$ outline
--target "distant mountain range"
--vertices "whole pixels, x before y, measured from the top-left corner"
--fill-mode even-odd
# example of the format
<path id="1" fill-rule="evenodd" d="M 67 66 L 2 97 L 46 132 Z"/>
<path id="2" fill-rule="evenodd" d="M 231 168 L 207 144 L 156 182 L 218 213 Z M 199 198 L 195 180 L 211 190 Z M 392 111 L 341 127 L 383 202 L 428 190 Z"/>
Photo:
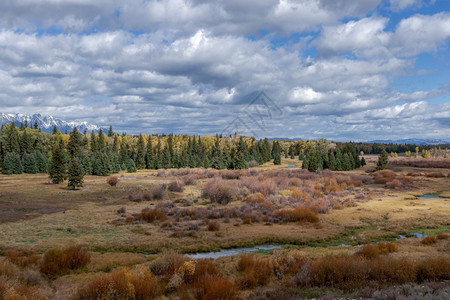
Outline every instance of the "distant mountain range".
<path id="1" fill-rule="evenodd" d="M 100 127 L 96 125 L 90 124 L 86 122 L 67 122 L 49 115 L 43 116 L 40 114 L 26 115 L 18 113 L 16 114 L 8 114 L 0 113 L 0 126 L 6 124 L 14 122 L 18 127 L 22 123 L 28 122 L 28 127 L 33 126 L 36 121 L 38 126 L 42 131 L 50 133 L 53 131 L 53 127 L 56 125 L 57 129 L 61 131 L 64 135 L 65 132 L 70 133 L 74 127 L 77 127 L 78 131 L 82 133 L 85 131 L 89 133 L 93 130 L 97 133 L 100 129 Z"/>
<path id="2" fill-rule="evenodd" d="M 377 140 L 367 141 L 363 143 L 370 143 L 389 144 L 409 144 L 426 146 L 429 145 L 449 145 L 450 141 L 447 141 L 439 139 L 402 139 L 398 140 Z M 303 140 L 300 138 L 270 138 L 269 141 L 277 140 L 292 141 Z"/>
<path id="3" fill-rule="evenodd" d="M 448 141 L 443 140 L 439 139 L 402 139 L 398 140 L 377 140 L 367 142 L 369 143 L 379 143 L 390 144 L 388 143 L 397 144 L 407 144 L 422 145 L 426 146 L 427 145 L 439 145 L 450 144 L 450 142 Z"/>

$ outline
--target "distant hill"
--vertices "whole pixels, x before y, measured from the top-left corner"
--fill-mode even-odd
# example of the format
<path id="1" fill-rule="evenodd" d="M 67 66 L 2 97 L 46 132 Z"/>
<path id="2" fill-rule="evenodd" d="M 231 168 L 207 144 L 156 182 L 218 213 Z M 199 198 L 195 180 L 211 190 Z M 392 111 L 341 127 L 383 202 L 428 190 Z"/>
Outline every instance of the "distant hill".
<path id="1" fill-rule="evenodd" d="M 38 126 L 42 131 L 50 133 L 52 132 L 54 126 L 64 134 L 65 132 L 69 133 L 75 127 L 77 127 L 78 131 L 82 133 L 85 131 L 90 133 L 91 131 L 98 132 L 100 129 L 100 127 L 96 125 L 90 124 L 86 122 L 67 122 L 49 115 L 43 116 L 40 114 L 26 115 L 18 113 L 16 114 L 8 114 L 0 113 L 0 126 L 6 124 L 14 122 L 18 127 L 22 123 L 28 122 L 28 127 L 33 126 L 37 122 Z"/>

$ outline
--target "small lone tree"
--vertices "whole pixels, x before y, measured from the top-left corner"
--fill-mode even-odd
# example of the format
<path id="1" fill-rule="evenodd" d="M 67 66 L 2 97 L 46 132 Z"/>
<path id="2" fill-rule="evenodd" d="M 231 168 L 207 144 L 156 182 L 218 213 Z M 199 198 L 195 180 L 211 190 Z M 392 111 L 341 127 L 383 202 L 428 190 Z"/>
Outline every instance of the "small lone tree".
<path id="1" fill-rule="evenodd" d="M 84 179 L 83 171 L 76 158 L 75 157 L 70 160 L 68 168 L 68 187 L 71 189 L 75 189 L 82 186 Z"/>
<path id="2" fill-rule="evenodd" d="M 58 144 L 54 149 L 52 153 L 51 164 L 50 162 L 49 172 L 50 178 L 54 184 L 58 184 L 62 182 L 67 178 L 66 169 L 66 162 L 64 150 L 62 144 Z"/>
<path id="3" fill-rule="evenodd" d="M 381 170 L 386 169 L 388 162 L 388 154 L 384 149 L 379 156 L 376 169 L 379 170 Z"/>

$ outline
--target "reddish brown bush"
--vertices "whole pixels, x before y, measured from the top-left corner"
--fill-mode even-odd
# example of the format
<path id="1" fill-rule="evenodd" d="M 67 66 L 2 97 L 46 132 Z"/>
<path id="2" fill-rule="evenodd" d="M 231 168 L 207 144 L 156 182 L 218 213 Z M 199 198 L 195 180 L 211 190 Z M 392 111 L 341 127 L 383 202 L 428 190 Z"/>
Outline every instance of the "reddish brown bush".
<path id="1" fill-rule="evenodd" d="M 364 284 L 368 271 L 364 260 L 353 257 L 341 256 L 343 257 L 327 257 L 314 260 L 309 265 L 309 278 L 304 274 L 305 278 L 297 278 L 302 284 L 310 284 L 314 286 L 329 286 L 338 287 L 347 290 L 360 287 Z"/>
<path id="2" fill-rule="evenodd" d="M 145 220 L 146 222 L 151 223 L 155 221 L 163 221 L 167 218 L 167 214 L 164 210 L 157 208 L 152 208 L 154 209 L 148 208 L 144 208 L 141 212 L 141 213 L 136 216 L 135 219 L 141 220 Z"/>
<path id="3" fill-rule="evenodd" d="M 279 210 L 274 213 L 276 217 L 282 218 L 281 219 L 285 222 L 303 222 L 318 223 L 319 219 L 317 215 L 318 214 L 317 210 L 315 210 L 311 208 L 303 206 L 299 206 L 294 209 L 285 209 Z"/>
<path id="4" fill-rule="evenodd" d="M 220 223 L 218 221 L 214 220 L 209 220 L 207 226 L 208 231 L 219 231 L 220 229 Z"/>
<path id="5" fill-rule="evenodd" d="M 25 254 L 12 251 L 7 253 L 6 253 L 5 257 L 9 259 L 14 264 L 23 268 L 38 264 L 39 260 L 39 256 L 35 255 L 31 253 Z"/>
<path id="6" fill-rule="evenodd" d="M 441 240 L 448 239 L 449 237 L 449 235 L 445 233 L 441 233 L 443 232 L 439 233 L 438 233 L 436 237 L 437 237 L 437 239 Z"/>
<path id="7" fill-rule="evenodd" d="M 356 255 L 369 259 L 375 258 L 379 256 L 379 249 L 377 245 L 372 244 L 368 244 L 361 247 L 356 253 Z"/>
<path id="8" fill-rule="evenodd" d="M 103 299 L 154 299 L 160 292 L 160 287 L 156 277 L 147 270 L 143 269 L 133 272 L 126 268 L 123 268 L 110 274 L 100 274 L 96 276 L 88 283 L 79 287 L 76 299 L 90 300 Z"/>
<path id="9" fill-rule="evenodd" d="M 234 300 L 241 299 L 239 296 L 239 291 L 234 283 L 230 280 L 221 276 L 217 275 L 211 275 L 207 274 L 200 279 L 202 280 L 198 280 L 192 285 L 192 289 L 195 299 L 204 300 L 216 299 L 225 300 Z"/>
<path id="10" fill-rule="evenodd" d="M 417 280 L 420 282 L 425 281 L 442 280 L 446 280 L 450 279 L 450 261 L 445 257 L 430 257 L 432 258 L 427 258 L 423 260 L 418 264 L 417 269 Z"/>
<path id="11" fill-rule="evenodd" d="M 390 243 L 381 242 L 379 243 L 378 244 L 379 253 L 381 254 L 385 254 L 388 253 L 397 252 L 398 248 L 396 244 L 392 243 Z"/>
<path id="12" fill-rule="evenodd" d="M 62 274 L 70 270 L 81 268 L 87 265 L 90 261 L 90 254 L 85 250 L 78 246 L 73 247 L 69 247 L 64 249 L 57 248 L 51 249 L 45 252 L 43 259 L 40 266 L 40 271 L 44 274 L 49 276 L 53 276 L 58 274 Z"/>
<path id="13" fill-rule="evenodd" d="M 437 178 L 445 177 L 445 175 L 441 172 L 429 172 L 431 173 L 426 173 L 425 175 L 426 177 Z"/>
<path id="14" fill-rule="evenodd" d="M 111 176 L 107 178 L 106 181 L 110 186 L 115 186 L 117 185 L 119 181 L 118 177 L 114 176 Z"/>
<path id="15" fill-rule="evenodd" d="M 238 195 L 238 191 L 236 187 L 231 183 L 224 180 L 218 179 L 210 179 L 203 187 L 202 190 L 202 197 L 209 198 L 213 202 L 219 203 L 224 205 L 236 199 Z"/>
<path id="16" fill-rule="evenodd" d="M 252 254 L 245 254 L 240 257 L 237 268 L 242 275 L 239 281 L 240 286 L 244 288 L 252 288 L 258 286 L 266 285 L 270 280 L 272 265 L 269 259 L 265 258 L 261 258 L 256 255 Z"/>
<path id="17" fill-rule="evenodd" d="M 167 189 L 172 192 L 183 192 L 185 188 L 184 185 L 184 184 L 176 182 L 172 182 L 168 184 Z"/>
<path id="18" fill-rule="evenodd" d="M 421 241 L 422 244 L 427 245 L 433 244 L 437 243 L 437 238 L 433 236 L 427 236 L 429 237 L 424 237 Z"/>
<path id="19" fill-rule="evenodd" d="M 372 174 L 372 175 L 374 178 L 374 182 L 378 184 L 385 184 L 390 181 L 394 180 L 396 177 L 397 176 L 395 172 L 390 170 L 381 170 Z"/>
<path id="20" fill-rule="evenodd" d="M 381 257 L 376 259 L 368 260 L 366 268 L 368 271 L 368 280 L 372 280 L 380 283 L 401 284 L 415 281 L 416 277 L 416 270 L 414 265 L 409 259 L 403 258 Z"/>

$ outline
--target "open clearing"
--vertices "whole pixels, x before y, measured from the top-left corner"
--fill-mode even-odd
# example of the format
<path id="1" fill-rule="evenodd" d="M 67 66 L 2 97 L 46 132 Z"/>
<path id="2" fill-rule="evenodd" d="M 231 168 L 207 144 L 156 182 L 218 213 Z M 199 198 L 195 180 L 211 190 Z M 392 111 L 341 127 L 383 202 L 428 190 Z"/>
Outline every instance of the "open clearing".
<path id="1" fill-rule="evenodd" d="M 333 255 L 352 255 L 358 248 L 353 245 L 382 241 L 393 241 L 401 235 L 406 235 L 412 232 L 433 236 L 441 232 L 449 232 L 450 214 L 450 187 L 449 169 L 419 169 L 408 167 L 395 166 L 394 170 L 398 175 L 410 172 L 441 172 L 446 176 L 437 178 L 422 176 L 409 177 L 412 183 L 405 189 L 388 189 L 382 184 L 369 183 L 354 187 L 344 187 L 339 196 L 352 201 L 350 205 L 337 205 L 318 215 L 320 222 L 276 222 L 260 219 L 245 221 L 245 217 L 216 217 L 218 229 L 208 230 L 209 221 L 201 217 L 168 215 L 165 221 L 145 222 L 136 217 L 145 208 L 162 207 L 163 203 L 172 203 L 170 208 L 210 210 L 235 207 L 237 211 L 247 203 L 244 196 L 224 205 L 213 203 L 208 199 L 202 198 L 202 188 L 211 177 L 217 177 L 220 171 L 195 169 L 188 172 L 196 174 L 195 184 L 186 186 L 183 192 L 168 192 L 163 200 L 147 200 L 146 194 L 159 185 L 182 181 L 182 176 L 170 171 L 142 171 L 119 174 L 119 183 L 115 187 L 107 185 L 105 177 L 87 176 L 83 188 L 75 191 L 68 191 L 64 184 L 49 184 L 47 174 L 36 175 L 0 176 L 0 250 L 3 255 L 11 251 L 41 254 L 51 248 L 79 245 L 91 252 L 91 262 L 82 270 L 57 278 L 42 285 L 42 292 L 47 298 L 66 299 L 76 291 L 78 285 L 89 280 L 95 273 L 103 271 L 109 272 L 121 266 L 133 268 L 148 265 L 154 256 L 147 257 L 143 254 L 157 254 L 171 249 L 183 253 L 190 253 L 264 244 L 292 245 L 275 251 L 273 253 L 299 253 L 309 259 Z M 449 259 L 449 239 L 441 240 L 432 245 L 423 245 L 418 238 L 411 237 L 395 241 L 399 251 L 388 255 L 395 257 L 407 257 L 414 259 L 425 257 L 443 257 Z M 268 172 L 297 170 L 301 163 L 297 160 L 284 159 L 282 166 L 274 166 L 270 163 L 250 170 L 259 176 Z M 232 266 L 237 259 L 233 257 L 224 257 L 216 261 L 223 273 L 235 278 Z M 364 168 L 339 174 L 366 176 L 366 170 L 374 167 L 372 163 Z M 442 197 L 421 200 L 418 196 L 436 192 Z M 278 188 L 277 195 L 289 195 L 294 189 Z M 243 291 L 241 296 L 245 298 L 253 294 L 252 289 Z M 197 227 L 188 231 L 189 226 Z M 291 164 L 297 167 L 288 169 Z"/>

